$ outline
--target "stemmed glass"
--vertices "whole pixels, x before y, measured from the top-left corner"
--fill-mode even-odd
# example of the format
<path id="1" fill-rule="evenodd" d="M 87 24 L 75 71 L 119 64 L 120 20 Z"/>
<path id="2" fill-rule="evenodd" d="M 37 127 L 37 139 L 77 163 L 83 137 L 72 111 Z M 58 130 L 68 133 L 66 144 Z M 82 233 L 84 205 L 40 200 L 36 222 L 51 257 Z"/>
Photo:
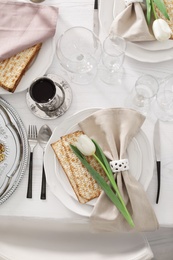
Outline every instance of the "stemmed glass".
<path id="1" fill-rule="evenodd" d="M 61 65 L 67 70 L 71 81 L 77 84 L 88 84 L 93 80 L 96 75 L 97 71 L 97 67 L 100 61 L 102 52 L 102 48 L 101 43 L 98 37 L 90 30 L 84 27 L 72 27 L 63 33 L 60 37 L 57 43 L 56 52 Z"/>
<path id="2" fill-rule="evenodd" d="M 157 92 L 155 104 L 153 105 L 154 111 L 156 115 L 160 120 L 165 121 L 173 121 L 173 75 L 170 76 L 165 78 L 161 81 L 158 93 Z"/>
<path id="3" fill-rule="evenodd" d="M 102 62 L 103 66 L 100 71 L 100 77 L 102 81 L 108 84 L 112 84 L 119 83 L 121 82 L 122 70 L 121 71 L 122 67 L 124 61 L 126 45 L 126 40 L 125 42 L 124 38 L 118 36 L 114 36 L 112 39 L 109 35 L 104 41 L 103 43 L 103 47 Z"/>
<path id="4" fill-rule="evenodd" d="M 125 102 L 127 106 L 129 106 L 139 111 L 143 114 L 146 115 L 149 111 L 151 102 L 156 95 L 158 91 L 159 87 L 159 84 L 156 78 L 151 75 L 147 74 L 144 74 L 138 78 L 132 91 Z"/>

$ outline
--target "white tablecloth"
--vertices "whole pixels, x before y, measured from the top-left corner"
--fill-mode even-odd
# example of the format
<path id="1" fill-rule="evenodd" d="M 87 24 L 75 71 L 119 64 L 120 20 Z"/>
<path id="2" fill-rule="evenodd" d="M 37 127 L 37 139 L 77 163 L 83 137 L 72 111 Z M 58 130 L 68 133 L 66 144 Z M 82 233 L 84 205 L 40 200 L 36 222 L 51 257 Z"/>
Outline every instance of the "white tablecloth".
<path id="1" fill-rule="evenodd" d="M 64 240 L 64 247 L 66 238 L 68 236 L 68 247 L 70 243 L 68 232 L 72 230 L 72 234 L 76 234 L 76 230 L 87 231 L 87 225 L 84 218 L 67 209 L 52 193 L 47 186 L 47 200 L 40 200 L 40 194 L 42 167 L 42 150 L 38 144 L 34 152 L 33 195 L 33 199 L 27 199 L 26 195 L 28 176 L 27 171 L 24 177 L 18 188 L 10 199 L 0 206 L 0 231 L 2 235 L 0 241 L 0 252 L 14 260 L 27 259 L 39 259 L 41 251 L 45 252 L 40 259 L 54 259 L 58 256 L 63 256 L 63 259 L 77 259 L 86 253 L 91 259 L 121 259 L 117 252 L 116 248 L 111 252 L 112 245 L 111 243 L 112 235 L 108 236 L 102 234 L 100 238 L 100 244 L 103 239 L 110 249 L 99 253 L 97 251 L 101 250 L 102 246 L 96 243 L 96 250 L 90 253 L 83 250 L 77 252 L 77 245 L 80 241 L 78 235 L 74 235 L 77 242 L 76 245 L 73 240 L 73 235 L 69 235 L 73 244 L 69 247 L 72 252 L 71 256 L 63 254 L 69 248 L 64 248 L 61 252 L 59 242 L 61 246 L 61 236 Z M 84 109 L 94 107 L 123 107 L 126 98 L 133 87 L 136 80 L 141 74 L 148 73 L 160 78 L 170 75 L 172 71 L 173 60 L 155 64 L 139 62 L 126 57 L 124 64 L 124 76 L 121 86 L 109 86 L 100 81 L 98 75 L 90 85 L 76 85 L 70 82 L 73 93 L 73 100 L 70 108 L 63 116 L 53 120 L 45 120 L 35 117 L 30 111 L 26 104 L 26 91 L 19 93 L 3 95 L 3 98 L 11 104 L 16 110 L 20 116 L 27 130 L 29 124 L 36 124 L 38 129 L 44 124 L 48 124 L 52 130 L 69 117 L 75 113 Z M 173 127 L 172 123 L 165 123 L 161 122 L 161 141 L 162 181 L 159 205 L 155 205 L 157 180 L 155 171 L 147 193 L 158 218 L 160 225 L 165 226 L 173 226 L 173 212 L 171 204 L 173 200 L 173 194 L 172 190 L 173 178 L 172 172 L 173 168 L 173 163 L 171 163 L 173 151 L 173 139 L 172 137 Z M 70 1 L 46 0 L 44 4 L 55 4 L 60 7 L 57 34 L 57 40 L 61 33 L 72 26 L 79 25 L 92 29 L 93 25 L 93 0 L 88 0 L 84 1 L 80 0 Z M 68 82 L 69 80 L 66 73 L 61 67 L 55 55 L 53 62 L 47 72 L 57 74 L 63 76 Z M 152 255 L 146 241 L 141 234 L 138 234 L 138 248 L 147 249 L 148 256 L 151 257 Z M 90 245 L 95 242 L 89 233 L 88 237 L 83 233 L 84 241 L 90 241 Z M 38 228 L 39 236 L 36 236 L 35 249 L 32 241 L 35 233 L 34 232 Z M 49 234 L 45 241 L 43 238 L 43 233 Z M 151 112 L 151 119 L 156 120 L 155 115 Z M 15 241 L 15 234 L 19 233 L 19 239 Z M 128 249 L 128 243 L 124 243 L 124 248 Z M 51 233 L 52 230 L 57 231 L 62 231 L 59 233 L 55 232 Z M 151 259 L 149 258 L 137 258 L 138 256 L 134 259 Z M 90 249 L 85 247 L 86 250 L 93 250 L 91 245 Z M 28 226 L 30 227 L 33 232 L 29 232 Z M 135 250 L 132 245 L 129 250 Z M 67 232 L 63 234 L 62 229 Z M 45 242 L 50 246 L 46 247 Z M 62 255 L 57 255 L 59 251 Z M 123 257 L 122 259 L 132 259 Z M 31 251 L 34 247 L 35 251 Z M 51 243 L 49 243 L 49 236 Z M 97 236 L 96 240 L 99 241 Z M 10 231 L 12 236 L 10 237 Z"/>

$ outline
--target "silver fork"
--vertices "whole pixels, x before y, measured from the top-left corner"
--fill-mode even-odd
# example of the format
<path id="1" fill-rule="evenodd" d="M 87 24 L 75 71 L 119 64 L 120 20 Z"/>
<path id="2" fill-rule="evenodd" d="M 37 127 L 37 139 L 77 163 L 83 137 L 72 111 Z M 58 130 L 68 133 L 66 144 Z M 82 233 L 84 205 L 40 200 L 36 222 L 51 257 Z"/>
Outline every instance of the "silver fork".
<path id="1" fill-rule="evenodd" d="M 27 194 L 27 198 L 32 198 L 32 178 L 33 162 L 33 152 L 35 147 L 37 143 L 37 127 L 34 125 L 29 125 L 28 134 L 28 140 L 30 148 L 30 155 L 29 170 L 28 181 Z"/>

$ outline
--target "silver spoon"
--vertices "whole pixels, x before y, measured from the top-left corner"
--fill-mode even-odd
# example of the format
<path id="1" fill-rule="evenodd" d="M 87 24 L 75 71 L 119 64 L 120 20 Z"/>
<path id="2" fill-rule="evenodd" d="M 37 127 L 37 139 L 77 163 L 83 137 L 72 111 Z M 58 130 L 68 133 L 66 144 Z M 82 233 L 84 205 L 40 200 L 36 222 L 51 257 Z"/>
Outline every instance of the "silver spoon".
<path id="1" fill-rule="evenodd" d="M 43 149 L 43 157 L 44 159 L 44 154 L 46 145 L 49 139 L 52 134 L 52 132 L 48 125 L 43 125 L 40 129 L 38 135 L 38 141 L 40 145 Z M 43 165 L 42 174 L 42 179 L 41 194 L 40 198 L 42 199 L 46 199 L 46 179 L 44 167 L 44 163 Z"/>

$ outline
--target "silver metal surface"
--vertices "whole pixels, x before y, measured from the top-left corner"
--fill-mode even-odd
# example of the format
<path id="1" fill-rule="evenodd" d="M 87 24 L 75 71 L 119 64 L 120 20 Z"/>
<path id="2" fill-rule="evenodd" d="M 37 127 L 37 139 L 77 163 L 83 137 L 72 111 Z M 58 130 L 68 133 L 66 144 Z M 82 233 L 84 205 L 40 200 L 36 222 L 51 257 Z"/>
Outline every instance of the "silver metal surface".
<path id="1" fill-rule="evenodd" d="M 52 134 L 52 132 L 48 125 L 43 125 L 40 129 L 38 135 L 38 141 L 43 150 L 43 159 L 44 157 L 45 149 L 48 141 L 49 141 L 50 138 Z M 43 162 L 42 174 L 42 178 L 41 193 L 40 198 L 45 200 L 46 198 L 46 178 L 44 166 L 44 160 Z"/>
<path id="2" fill-rule="evenodd" d="M 55 119 L 63 115 L 69 108 L 71 104 L 72 100 L 72 91 L 68 82 L 59 76 L 55 74 L 48 74 L 45 76 L 53 80 L 57 86 L 57 88 L 59 88 L 58 85 L 60 85 L 64 92 L 65 96 L 64 101 L 61 106 L 56 109 L 57 110 L 49 111 L 45 111 L 41 110 L 38 106 L 31 98 L 28 92 L 27 91 L 26 98 L 27 104 L 33 114 L 38 117 L 44 119 Z"/>
<path id="3" fill-rule="evenodd" d="M 37 127 L 34 125 L 29 125 L 28 132 L 28 140 L 30 148 L 30 152 L 29 167 L 28 179 L 27 194 L 27 198 L 32 198 L 32 186 L 33 172 L 32 174 L 33 170 L 33 153 L 34 149 L 37 144 L 38 140 L 37 142 Z"/>
<path id="4" fill-rule="evenodd" d="M 22 154 L 22 150 L 20 137 L 18 132 L 16 128 L 12 122 L 10 118 L 10 117 L 5 109 L 1 104 L 0 107 L 0 114 L 4 121 L 5 125 L 5 130 L 4 128 L 5 134 L 5 139 L 8 139 L 8 133 L 10 136 L 9 135 L 9 140 L 10 142 L 11 139 L 15 146 L 15 149 L 10 151 L 11 147 L 7 148 L 8 147 L 4 148 L 10 150 L 8 151 L 7 152 L 7 161 L 5 157 L 4 163 L 4 165 L 2 161 L 0 167 L 1 171 L 0 180 L 1 178 L 0 191 L 0 197 L 2 196 L 9 186 L 13 176 L 14 176 L 17 171 L 20 164 Z M 12 145 L 12 144 L 13 143 L 9 142 L 9 146 Z M 1 131 L 2 129 L 2 124 L 1 126 Z M 15 151 L 15 154 L 12 153 Z M 10 159 L 13 158 L 13 160 Z M 6 166 L 6 167 L 2 167 L 4 166 Z M 9 161 L 8 159 L 9 157 Z"/>
<path id="5" fill-rule="evenodd" d="M 0 97 L 0 105 L 4 107 L 8 114 L 12 122 L 12 123 L 16 128 L 21 138 L 21 158 L 19 167 L 17 171 L 12 178 L 8 187 L 1 197 L 0 198 L 0 204 L 4 203 L 14 192 L 16 190 L 22 179 L 24 174 L 25 174 L 28 166 L 29 152 L 28 142 L 26 132 L 23 123 L 18 114 L 10 104 Z"/>
<path id="6" fill-rule="evenodd" d="M 52 134 L 52 132 L 49 126 L 47 125 L 43 125 L 40 129 L 38 135 L 38 142 L 39 144 L 43 149 L 44 152 L 47 143 L 49 139 Z"/>
<path id="7" fill-rule="evenodd" d="M 157 120 L 155 124 L 154 131 L 154 148 L 155 152 L 156 160 L 159 161 L 161 160 L 160 149 L 160 129 L 159 120 Z"/>
<path id="8" fill-rule="evenodd" d="M 28 140 L 30 148 L 30 152 L 34 152 L 33 151 L 38 141 L 37 140 L 37 129 L 35 125 L 29 125 L 28 134 Z"/>

